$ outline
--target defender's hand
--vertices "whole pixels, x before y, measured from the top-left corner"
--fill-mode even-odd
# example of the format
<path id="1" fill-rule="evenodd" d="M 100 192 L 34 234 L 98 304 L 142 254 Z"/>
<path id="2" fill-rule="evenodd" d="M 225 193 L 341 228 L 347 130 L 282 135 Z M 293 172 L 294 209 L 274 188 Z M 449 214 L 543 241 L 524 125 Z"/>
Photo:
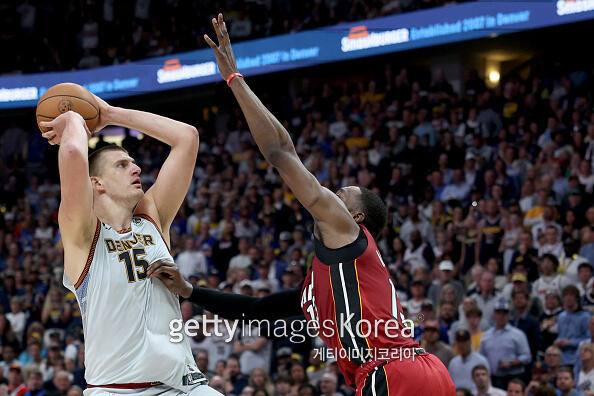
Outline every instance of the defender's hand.
<path id="1" fill-rule="evenodd" d="M 42 133 L 42 136 L 47 139 L 50 145 L 59 145 L 65 128 L 69 125 L 80 123 L 82 126 L 89 139 L 91 135 L 85 121 L 80 114 L 72 111 L 68 111 L 61 114 L 51 121 L 43 121 L 39 123 L 40 126 L 53 128 L 46 132 Z"/>
<path id="2" fill-rule="evenodd" d="M 170 291 L 183 297 L 188 298 L 191 296 L 193 289 L 192 285 L 188 282 L 184 280 L 176 264 L 171 262 L 163 261 L 159 261 L 150 265 L 147 270 L 147 275 L 152 278 L 157 278 L 161 280 Z"/>
<path id="3" fill-rule="evenodd" d="M 222 13 L 218 13 L 218 18 L 213 18 L 212 22 L 219 44 L 218 46 L 213 42 L 207 34 L 204 35 L 204 39 L 213 50 L 215 54 L 220 73 L 225 80 L 232 74 L 238 72 L 238 71 L 234 55 L 231 45 L 225 22 L 224 23 Z"/>

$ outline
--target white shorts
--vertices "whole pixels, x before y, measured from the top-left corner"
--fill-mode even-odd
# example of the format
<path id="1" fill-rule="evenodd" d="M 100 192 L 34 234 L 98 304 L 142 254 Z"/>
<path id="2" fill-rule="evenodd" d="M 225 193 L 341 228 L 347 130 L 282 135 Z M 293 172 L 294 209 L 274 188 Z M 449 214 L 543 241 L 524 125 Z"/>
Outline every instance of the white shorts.
<path id="1" fill-rule="evenodd" d="M 213 388 L 205 384 L 200 384 L 190 390 L 189 392 L 185 393 L 177 389 L 164 385 L 157 386 L 140 389 L 124 389 L 104 388 L 98 387 L 88 388 L 83 392 L 84 396 L 105 396 L 128 395 L 151 396 L 180 396 L 184 395 L 197 396 L 223 396 L 222 394 Z"/>

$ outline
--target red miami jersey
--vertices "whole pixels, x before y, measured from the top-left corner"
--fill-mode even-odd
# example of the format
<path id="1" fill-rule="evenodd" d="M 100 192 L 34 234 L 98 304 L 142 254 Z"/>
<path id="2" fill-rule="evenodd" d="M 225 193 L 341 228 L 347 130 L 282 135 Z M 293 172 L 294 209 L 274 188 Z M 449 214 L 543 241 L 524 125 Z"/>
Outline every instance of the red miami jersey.
<path id="1" fill-rule="evenodd" d="M 364 226 L 360 226 L 360 234 L 354 242 L 337 250 L 325 247 L 321 241 L 315 240 L 316 257 L 304 282 L 301 294 L 301 307 L 311 328 L 317 328 L 319 336 L 333 353 L 348 385 L 355 389 L 355 377 L 357 368 L 367 361 L 386 358 L 378 355 L 386 351 L 401 348 L 420 347 L 412 338 L 412 330 L 404 331 L 404 317 L 396 292 L 395 283 L 382 259 L 374 239 Z"/>

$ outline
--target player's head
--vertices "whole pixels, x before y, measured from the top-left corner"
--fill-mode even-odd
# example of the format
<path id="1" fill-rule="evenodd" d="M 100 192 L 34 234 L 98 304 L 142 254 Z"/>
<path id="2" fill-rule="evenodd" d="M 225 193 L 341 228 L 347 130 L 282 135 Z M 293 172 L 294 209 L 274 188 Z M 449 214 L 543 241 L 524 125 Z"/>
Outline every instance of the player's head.
<path id="1" fill-rule="evenodd" d="M 91 153 L 88 158 L 89 166 L 89 173 L 94 191 L 100 194 L 105 194 L 116 201 L 124 201 L 133 205 L 137 204 L 144 195 L 140 181 L 140 169 L 124 148 L 116 145 L 109 145 L 98 149 Z"/>
<path id="2" fill-rule="evenodd" d="M 336 194 L 345 204 L 347 208 L 357 223 L 364 225 L 375 239 L 377 239 L 386 225 L 387 221 L 387 209 L 384 203 L 380 197 L 370 190 L 364 187 L 348 186 L 340 189 Z"/>

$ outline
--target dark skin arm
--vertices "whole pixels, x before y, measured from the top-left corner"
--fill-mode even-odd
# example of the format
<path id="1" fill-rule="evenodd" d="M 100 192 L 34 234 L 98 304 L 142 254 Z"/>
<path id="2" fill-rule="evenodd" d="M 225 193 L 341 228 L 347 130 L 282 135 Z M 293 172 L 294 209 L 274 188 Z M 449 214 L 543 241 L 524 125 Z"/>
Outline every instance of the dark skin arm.
<path id="1" fill-rule="evenodd" d="M 364 214 L 359 211 L 349 211 L 348 207 L 352 209 L 357 206 L 349 203 L 360 193 L 360 189 L 342 190 L 340 197 L 321 185 L 317 179 L 307 169 L 299 159 L 289 133 L 253 92 L 242 78 L 235 77 L 229 85 L 246 118 L 251 133 L 266 161 L 276 168 L 284 182 L 288 185 L 299 201 L 314 218 L 316 225 L 316 236 L 324 241 L 325 245 L 330 248 L 340 248 L 354 241 L 359 233 L 358 222 L 363 222 Z M 225 79 L 238 70 L 225 23 L 221 13 L 212 22 L 218 41 L 218 46 L 205 34 L 204 39 L 214 51 L 221 75 Z"/>
<path id="2" fill-rule="evenodd" d="M 230 293 L 224 293 L 216 290 L 194 286 L 184 279 L 175 263 L 161 261 L 148 266 L 147 275 L 152 278 L 158 278 L 167 286 L 170 291 L 183 297 L 213 313 L 227 319 L 264 319 L 273 320 L 294 317 L 302 314 L 300 306 L 300 297 L 301 287 L 283 291 L 259 298 Z"/>

